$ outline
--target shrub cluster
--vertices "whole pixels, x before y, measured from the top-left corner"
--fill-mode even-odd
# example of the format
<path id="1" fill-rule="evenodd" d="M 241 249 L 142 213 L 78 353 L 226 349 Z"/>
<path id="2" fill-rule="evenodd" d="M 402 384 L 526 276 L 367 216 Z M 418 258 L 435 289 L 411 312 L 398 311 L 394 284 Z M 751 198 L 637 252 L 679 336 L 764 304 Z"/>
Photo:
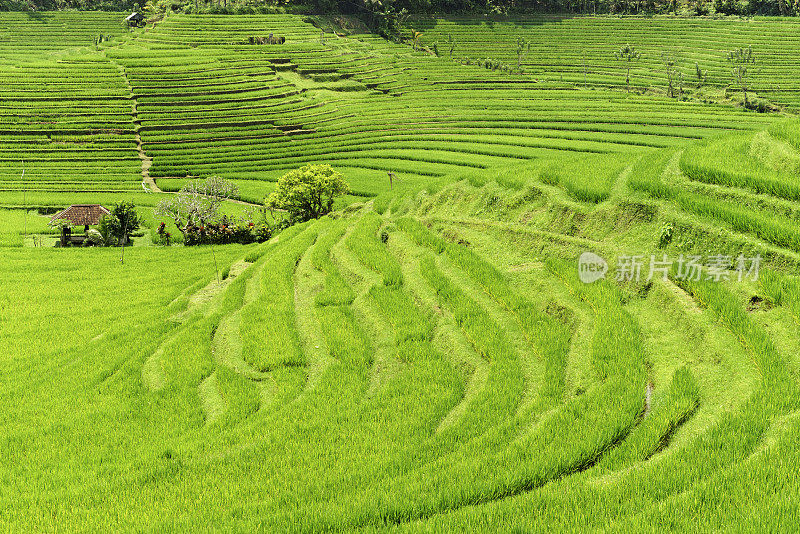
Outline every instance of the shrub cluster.
<path id="1" fill-rule="evenodd" d="M 200 226 L 192 224 L 186 227 L 184 233 L 184 244 L 188 246 L 206 244 L 241 244 L 262 243 L 270 239 L 272 235 L 272 228 L 265 222 L 250 222 L 234 221 L 224 216 L 219 222 L 205 224 Z"/>

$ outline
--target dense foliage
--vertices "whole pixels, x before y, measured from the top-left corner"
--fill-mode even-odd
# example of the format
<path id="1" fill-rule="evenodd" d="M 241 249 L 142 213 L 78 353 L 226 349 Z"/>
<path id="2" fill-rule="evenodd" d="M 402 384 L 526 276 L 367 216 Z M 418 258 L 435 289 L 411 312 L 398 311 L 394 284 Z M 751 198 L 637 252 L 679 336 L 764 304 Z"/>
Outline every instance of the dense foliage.
<path id="1" fill-rule="evenodd" d="M 110 216 L 105 217 L 102 222 L 107 231 L 103 238 L 108 242 L 107 236 L 113 238 L 114 242 L 122 244 L 127 243 L 133 233 L 139 229 L 141 223 L 134 204 L 132 202 L 124 201 L 116 204 L 113 208 Z"/>
<path id="2" fill-rule="evenodd" d="M 264 218 L 264 214 L 248 209 L 241 217 L 229 217 L 221 212 L 221 205 L 226 200 L 238 198 L 238 187 L 232 183 L 216 176 L 203 180 L 194 180 L 188 183 L 173 197 L 160 201 L 154 212 L 158 216 L 171 219 L 175 226 L 183 235 L 185 245 L 215 244 L 226 244 L 235 243 L 246 244 L 266 241 L 272 234 L 271 228 Z M 163 244 L 169 244 L 170 238 L 163 224 L 159 227 L 158 234 Z"/>
<path id="3" fill-rule="evenodd" d="M 145 0 L 0 0 L 0 11 L 26 11 L 33 12 L 37 11 L 70 10 L 74 9 L 79 10 L 108 11 L 130 11 L 138 9 L 143 5 Z"/>
<path id="4" fill-rule="evenodd" d="M 188 246 L 206 244 L 227 244 L 236 243 L 241 244 L 262 243 L 268 240 L 272 234 L 272 229 L 265 221 L 237 220 L 225 217 L 218 222 L 212 222 L 199 226 L 190 224 L 183 228 L 184 244 Z"/>
<path id="5" fill-rule="evenodd" d="M 527 13 L 638 14 L 673 13 L 687 15 L 723 14 L 728 15 L 768 15 L 797 16 L 800 12 L 800 4 L 783 0 L 529 0 L 294 0 L 273 0 L 266 2 L 255 0 L 0 0 L 0 11 L 41 11 L 69 9 L 119 11 L 145 10 L 151 13 L 169 11 L 191 13 L 244 14 L 285 12 L 310 13 L 323 15 L 346 14 L 360 18 L 374 30 L 381 33 L 396 34 L 408 13 L 478 13 L 500 15 Z"/>

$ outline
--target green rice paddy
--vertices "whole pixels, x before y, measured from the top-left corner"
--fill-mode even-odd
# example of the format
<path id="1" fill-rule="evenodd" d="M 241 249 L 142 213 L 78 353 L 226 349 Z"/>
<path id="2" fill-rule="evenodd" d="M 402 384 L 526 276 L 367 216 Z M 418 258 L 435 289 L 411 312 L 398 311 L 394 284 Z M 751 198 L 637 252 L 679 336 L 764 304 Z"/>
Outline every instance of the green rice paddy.
<path id="1" fill-rule="evenodd" d="M 439 57 L 367 34 L 324 34 L 303 16 L 171 16 L 131 32 L 121 25 L 122 14 L 62 12 L 31 15 L 0 12 L 0 413 L 1 418 L 0 523 L 8 531 L 575 531 L 793 531 L 799 522 L 800 367 L 800 230 L 800 127 L 793 112 L 792 19 L 544 17 L 497 21 L 411 18 L 427 46 L 455 37 L 455 52 Z M 227 203 L 226 214 L 258 206 L 285 172 L 308 163 L 329 163 L 344 175 L 353 190 L 326 217 L 290 227 L 263 244 L 207 247 L 139 246 L 119 248 L 55 248 L 47 214 L 71 204 L 133 201 L 144 216 L 143 246 L 160 220 L 150 209 L 193 177 L 221 176 L 238 184 L 246 205 Z M 678 276 L 581 282 L 577 257 L 587 250 L 613 262 L 635 255 L 677 257 L 725 255 L 732 259 L 722 282 Z M 750 44 L 764 61 L 752 91 L 784 108 L 770 113 L 747 111 L 725 96 L 724 50 Z M 708 72 L 707 89 L 681 100 L 664 95 L 659 52 L 679 50 L 687 78 L 696 61 Z M 519 74 L 487 69 L 464 60 L 490 57 L 515 64 L 513 44 L 520 34 L 533 43 Z M 644 50 L 628 94 L 612 54 L 624 41 Z M 761 257 L 760 277 L 737 277 L 737 256 Z M 285 35 L 285 45 L 250 45 L 249 36 Z"/>

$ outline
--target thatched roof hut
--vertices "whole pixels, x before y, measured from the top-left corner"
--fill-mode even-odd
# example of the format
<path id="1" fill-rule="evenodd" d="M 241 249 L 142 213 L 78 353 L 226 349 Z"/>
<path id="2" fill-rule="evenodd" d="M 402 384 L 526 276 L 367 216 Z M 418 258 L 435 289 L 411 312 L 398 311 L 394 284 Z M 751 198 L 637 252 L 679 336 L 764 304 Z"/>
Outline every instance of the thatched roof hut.
<path id="1" fill-rule="evenodd" d="M 73 205 L 68 208 L 54 215 L 51 219 L 51 224 L 55 223 L 59 220 L 69 220 L 75 226 L 84 226 L 86 227 L 99 224 L 100 220 L 105 216 L 111 213 L 108 209 L 100 205 Z"/>
<path id="2" fill-rule="evenodd" d="M 60 221 L 68 221 L 74 226 L 84 226 L 84 231 L 88 232 L 90 226 L 97 225 L 103 217 L 112 213 L 107 209 L 100 205 L 73 205 L 68 208 L 54 215 L 51 219 L 50 224 L 54 226 Z M 61 226 L 61 234 L 60 239 L 62 247 L 71 244 L 82 244 L 85 240 L 87 236 L 73 236 L 71 230 L 68 226 Z"/>

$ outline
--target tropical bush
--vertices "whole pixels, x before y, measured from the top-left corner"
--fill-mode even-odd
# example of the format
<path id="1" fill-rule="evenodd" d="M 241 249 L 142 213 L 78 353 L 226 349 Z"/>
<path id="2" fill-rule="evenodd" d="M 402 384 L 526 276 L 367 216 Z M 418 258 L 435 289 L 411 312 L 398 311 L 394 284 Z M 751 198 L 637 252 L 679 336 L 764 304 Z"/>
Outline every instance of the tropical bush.
<path id="1" fill-rule="evenodd" d="M 99 231 L 95 229 L 90 229 L 87 233 L 87 238 L 84 244 L 90 244 L 96 246 L 105 246 L 105 241 L 103 237 Z"/>
<path id="2" fill-rule="evenodd" d="M 272 229 L 266 221 L 255 222 L 246 220 L 238 220 L 224 216 L 217 222 L 211 222 L 201 225 L 190 224 L 183 228 L 184 245 L 217 244 L 228 244 L 237 243 L 241 244 L 260 243 L 267 241 L 272 236 Z"/>

